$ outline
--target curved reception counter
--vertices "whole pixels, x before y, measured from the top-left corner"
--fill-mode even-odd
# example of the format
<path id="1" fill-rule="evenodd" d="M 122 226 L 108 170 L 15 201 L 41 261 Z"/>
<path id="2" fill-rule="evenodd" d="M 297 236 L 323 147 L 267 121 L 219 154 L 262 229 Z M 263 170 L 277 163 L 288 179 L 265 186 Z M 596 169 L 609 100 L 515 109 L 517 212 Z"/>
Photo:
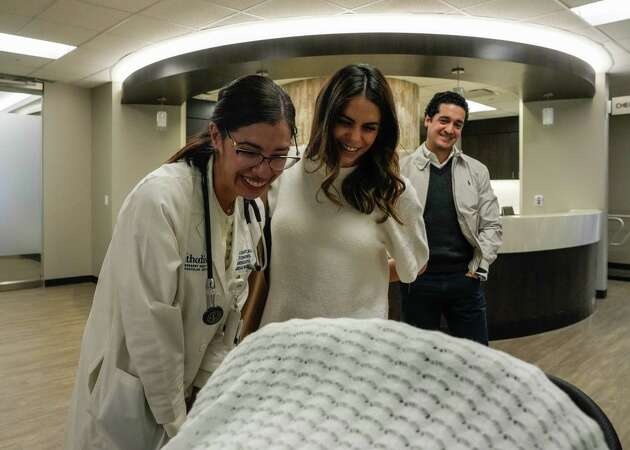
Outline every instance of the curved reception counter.
<path id="1" fill-rule="evenodd" d="M 485 286 L 488 311 L 488 323 L 490 340 L 517 337 L 542 332 L 562 327 L 586 318 L 593 312 L 595 295 L 597 248 L 600 238 L 602 210 L 575 210 L 565 213 L 516 216 L 505 216 L 501 218 L 503 226 L 503 243 L 496 261 L 491 266 L 489 279 Z"/>

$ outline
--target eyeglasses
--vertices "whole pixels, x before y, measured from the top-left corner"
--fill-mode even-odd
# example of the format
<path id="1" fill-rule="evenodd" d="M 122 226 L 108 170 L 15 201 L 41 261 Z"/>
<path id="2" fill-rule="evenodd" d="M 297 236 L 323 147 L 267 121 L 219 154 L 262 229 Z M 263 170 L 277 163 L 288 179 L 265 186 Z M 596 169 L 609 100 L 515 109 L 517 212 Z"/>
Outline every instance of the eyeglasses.
<path id="1" fill-rule="evenodd" d="M 236 153 L 244 167 L 249 168 L 257 166 L 266 160 L 268 163 L 270 168 L 275 171 L 283 171 L 293 166 L 301 159 L 298 147 L 295 133 L 293 133 L 293 137 L 295 148 L 294 152 L 296 156 L 284 156 L 280 155 L 266 156 L 259 151 L 245 144 L 238 143 L 230 134 L 226 129 L 226 133 L 232 142 Z"/>

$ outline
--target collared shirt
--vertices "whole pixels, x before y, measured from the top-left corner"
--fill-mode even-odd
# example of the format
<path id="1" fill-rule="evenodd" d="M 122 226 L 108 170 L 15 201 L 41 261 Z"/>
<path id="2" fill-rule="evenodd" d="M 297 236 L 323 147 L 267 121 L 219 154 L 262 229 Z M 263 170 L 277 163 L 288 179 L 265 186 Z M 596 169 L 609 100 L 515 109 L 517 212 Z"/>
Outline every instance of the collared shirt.
<path id="1" fill-rule="evenodd" d="M 453 156 L 455 151 L 455 147 L 453 147 L 448 157 L 441 163 L 440 163 L 438 158 L 436 154 L 428 149 L 426 143 L 422 145 L 422 149 L 426 158 L 430 161 L 432 165 L 439 169 L 446 165 Z"/>

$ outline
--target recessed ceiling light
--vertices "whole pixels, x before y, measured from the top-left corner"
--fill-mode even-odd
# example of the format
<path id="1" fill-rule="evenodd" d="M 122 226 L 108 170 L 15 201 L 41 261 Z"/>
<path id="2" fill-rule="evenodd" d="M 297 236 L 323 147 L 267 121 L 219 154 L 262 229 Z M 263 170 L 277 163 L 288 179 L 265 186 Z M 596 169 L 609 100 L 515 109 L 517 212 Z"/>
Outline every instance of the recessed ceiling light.
<path id="1" fill-rule="evenodd" d="M 313 36 L 331 34 L 382 33 L 431 34 L 465 36 L 510 41 L 548 48 L 574 56 L 591 65 L 596 72 L 606 72 L 612 65 L 612 59 L 608 52 L 600 45 L 583 36 L 557 29 L 540 25 L 465 16 L 426 14 L 355 14 L 357 15 L 327 16 L 263 21 L 255 23 L 247 23 L 209 29 L 160 42 L 144 48 L 121 59 L 112 69 L 112 81 L 121 82 L 134 72 L 153 63 L 179 55 L 201 50 L 248 42 L 300 36 Z"/>
<path id="2" fill-rule="evenodd" d="M 54 42 L 24 37 L 10 34 L 0 33 L 0 51 L 52 59 L 58 59 L 76 48 L 75 46 L 68 45 Z"/>
<path id="3" fill-rule="evenodd" d="M 479 112 L 492 111 L 497 110 L 494 107 L 480 103 L 470 100 L 466 100 L 467 103 L 469 108 L 469 113 L 475 113 Z"/>
<path id="4" fill-rule="evenodd" d="M 570 10 L 579 16 L 588 23 L 594 26 L 625 20 L 630 18 L 630 2 L 627 0 L 602 0 L 572 8 Z"/>

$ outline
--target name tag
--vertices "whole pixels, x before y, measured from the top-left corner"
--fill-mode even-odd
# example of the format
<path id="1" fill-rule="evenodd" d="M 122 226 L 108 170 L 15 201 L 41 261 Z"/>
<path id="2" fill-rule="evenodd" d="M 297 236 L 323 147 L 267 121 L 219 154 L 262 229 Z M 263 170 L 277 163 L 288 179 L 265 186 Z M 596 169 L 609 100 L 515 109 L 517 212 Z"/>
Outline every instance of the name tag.
<path id="1" fill-rule="evenodd" d="M 236 260 L 235 271 L 240 272 L 251 271 L 254 266 L 255 260 L 254 253 L 252 249 L 245 249 L 240 251 Z"/>

